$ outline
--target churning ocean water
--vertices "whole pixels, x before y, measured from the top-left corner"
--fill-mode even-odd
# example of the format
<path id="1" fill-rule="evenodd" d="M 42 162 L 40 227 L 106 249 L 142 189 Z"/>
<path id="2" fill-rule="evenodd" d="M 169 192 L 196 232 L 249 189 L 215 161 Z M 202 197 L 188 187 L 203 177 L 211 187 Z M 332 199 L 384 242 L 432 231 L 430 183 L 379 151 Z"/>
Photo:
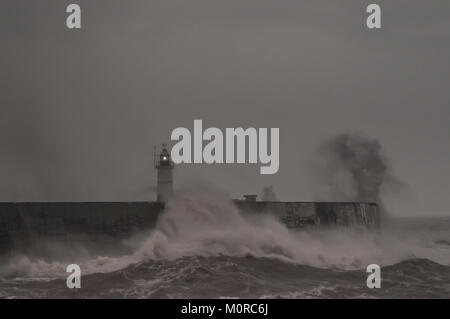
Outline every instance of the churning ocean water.
<path id="1" fill-rule="evenodd" d="M 139 240 L 129 241 L 129 253 L 110 256 L 99 256 L 88 251 L 88 247 L 66 247 L 44 257 L 20 255 L 12 256 L 0 264 L 0 297 L 5 298 L 450 298 L 450 218 L 413 218 L 393 219 L 385 224 L 378 233 L 351 229 L 317 230 L 290 230 L 271 216 L 248 217 L 240 215 L 231 202 L 184 198 L 171 206 L 161 217 L 156 228 L 140 236 Z M 65 269 L 70 262 L 80 264 L 82 272 L 81 289 L 67 289 Z M 367 275 L 366 268 L 370 264 L 381 265 L 381 289 L 368 289 L 366 283 Z M 68 258 L 61 251 L 79 250 L 80 254 L 71 254 Z"/>

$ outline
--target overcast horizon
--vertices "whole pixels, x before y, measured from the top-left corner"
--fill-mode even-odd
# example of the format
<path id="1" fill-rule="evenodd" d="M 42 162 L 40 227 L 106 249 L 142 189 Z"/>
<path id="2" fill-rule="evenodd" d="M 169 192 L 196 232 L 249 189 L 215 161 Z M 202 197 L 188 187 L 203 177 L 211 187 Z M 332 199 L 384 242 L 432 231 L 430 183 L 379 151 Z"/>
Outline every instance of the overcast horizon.
<path id="1" fill-rule="evenodd" d="M 431 215 L 450 216 L 448 205 L 450 173 L 449 121 L 450 117 L 450 34 L 450 1 L 375 1 L 382 6 L 382 30 L 368 30 L 365 24 L 367 5 L 373 1 L 205 0 L 120 1 L 116 0 L 43 1 L 3 0 L 0 4 L 0 106 L 0 201 L 32 201 L 153 200 L 156 175 L 153 166 L 153 145 L 170 144 L 170 133 L 177 127 L 193 128 L 193 119 L 202 119 L 204 127 L 233 127 L 280 128 L 280 169 L 275 175 L 259 175 L 259 165 L 180 165 L 175 168 L 175 188 L 182 189 L 201 179 L 228 192 L 234 198 L 247 194 L 261 194 L 263 187 L 273 185 L 280 200 L 315 200 L 309 168 L 317 147 L 337 134 L 356 132 L 377 140 L 393 174 L 407 186 L 401 193 L 383 189 L 382 198 L 391 213 L 398 216 Z M 67 30 L 65 7 L 74 1 L 82 7 L 82 30 Z"/>

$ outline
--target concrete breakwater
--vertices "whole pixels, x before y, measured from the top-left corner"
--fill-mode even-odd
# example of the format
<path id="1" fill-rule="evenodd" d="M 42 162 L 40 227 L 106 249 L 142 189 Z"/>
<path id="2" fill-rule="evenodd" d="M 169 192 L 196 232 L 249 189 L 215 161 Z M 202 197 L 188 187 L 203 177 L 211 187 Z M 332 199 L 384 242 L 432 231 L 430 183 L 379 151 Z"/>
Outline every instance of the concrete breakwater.
<path id="1" fill-rule="evenodd" d="M 73 203 L 55 202 L 53 203 L 0 203 L 0 253 L 15 251 L 26 251 L 31 249 L 39 242 L 46 241 L 56 243 L 88 243 L 92 245 L 108 244 L 113 247 L 121 240 L 143 231 L 152 229 L 155 225 L 159 216 L 164 210 L 164 203 L 160 202 L 79 202 Z M 380 216 L 377 203 L 338 203 L 316 202 L 272 202 L 235 200 L 235 205 L 245 214 L 273 214 L 290 228 L 331 227 L 335 226 L 350 227 L 355 226 L 370 229 L 379 228 Z"/>
<path id="2" fill-rule="evenodd" d="M 348 202 L 264 202 L 236 201 L 238 208 L 245 213 L 259 213 L 274 214 L 285 224 L 290 228 L 299 229 L 314 227 L 357 227 L 367 229 L 378 229 L 380 225 L 380 215 L 378 205 L 374 203 Z"/>

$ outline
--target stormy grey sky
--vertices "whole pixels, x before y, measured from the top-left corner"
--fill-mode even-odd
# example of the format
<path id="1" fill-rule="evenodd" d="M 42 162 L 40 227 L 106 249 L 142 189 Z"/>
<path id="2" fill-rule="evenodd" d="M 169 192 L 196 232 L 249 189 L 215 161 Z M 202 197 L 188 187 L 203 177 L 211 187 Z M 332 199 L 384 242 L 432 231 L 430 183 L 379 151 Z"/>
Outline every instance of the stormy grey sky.
<path id="1" fill-rule="evenodd" d="M 365 27 L 367 1 L 233 0 L 138 0 L 54 1 L 1 0 L 0 8 L 0 201 L 60 200 L 136 200 L 151 199 L 155 176 L 153 168 L 153 145 L 169 140 L 172 129 L 181 126 L 192 128 L 194 119 L 203 119 L 204 126 L 229 127 L 280 127 L 280 169 L 277 175 L 260 176 L 258 165 L 183 165 L 176 168 L 175 179 L 177 187 L 185 187 L 197 179 L 209 180 L 236 197 L 244 193 L 261 193 L 263 186 L 272 184 L 281 200 L 307 200 L 313 197 L 308 174 L 308 164 L 316 148 L 325 140 L 339 133 L 356 132 L 379 140 L 395 175 L 409 185 L 409 194 L 400 197 L 386 190 L 382 196 L 396 215 L 449 215 L 450 150 L 448 143 L 450 132 L 450 34 L 450 1 L 422 0 L 372 1 L 382 6 L 383 30 L 371 31 Z M 82 6 L 82 31 L 69 31 L 65 25 L 65 8 L 71 2 Z"/>

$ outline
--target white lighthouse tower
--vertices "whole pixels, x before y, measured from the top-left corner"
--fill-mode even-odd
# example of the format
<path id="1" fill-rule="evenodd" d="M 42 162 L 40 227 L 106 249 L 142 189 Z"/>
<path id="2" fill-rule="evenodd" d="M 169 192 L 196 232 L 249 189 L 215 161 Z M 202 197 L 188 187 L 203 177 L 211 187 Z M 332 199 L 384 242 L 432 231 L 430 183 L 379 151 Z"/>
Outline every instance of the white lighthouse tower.
<path id="1" fill-rule="evenodd" d="M 157 170 L 157 201 L 164 202 L 168 200 L 173 194 L 173 171 L 174 165 L 171 160 L 170 155 L 166 148 L 166 144 L 163 144 L 163 148 L 158 160 L 155 166 Z"/>

